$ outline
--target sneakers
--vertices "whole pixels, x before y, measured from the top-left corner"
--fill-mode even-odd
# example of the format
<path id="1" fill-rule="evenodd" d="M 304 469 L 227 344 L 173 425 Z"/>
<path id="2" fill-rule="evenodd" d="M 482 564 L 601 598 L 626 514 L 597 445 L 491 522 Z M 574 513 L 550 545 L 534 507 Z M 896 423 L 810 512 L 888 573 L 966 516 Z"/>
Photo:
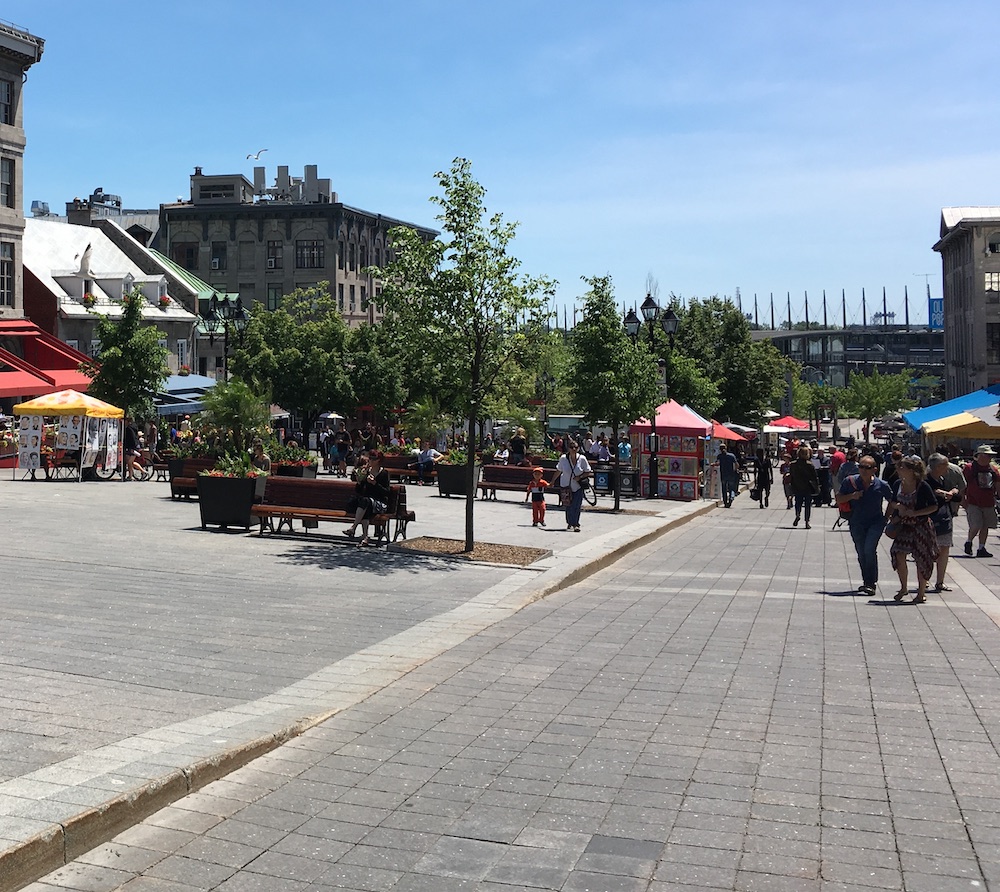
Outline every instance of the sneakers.
<path id="1" fill-rule="evenodd" d="M 987 558 L 994 556 L 983 547 L 979 547 L 976 553 L 976 558 Z"/>
<path id="2" fill-rule="evenodd" d="M 964 545 L 964 551 L 967 556 L 972 556 L 973 551 L 972 550 L 972 541 L 967 541 Z"/>
<path id="3" fill-rule="evenodd" d="M 871 597 L 874 597 L 876 593 L 876 587 L 872 585 L 873 586 L 863 586 L 862 589 L 863 593 Z"/>
<path id="4" fill-rule="evenodd" d="M 800 521 L 800 517 L 795 517 L 793 521 L 793 526 L 798 526 Z"/>
<path id="5" fill-rule="evenodd" d="M 538 525 L 541 527 L 546 527 L 546 525 L 544 521 L 539 521 Z"/>

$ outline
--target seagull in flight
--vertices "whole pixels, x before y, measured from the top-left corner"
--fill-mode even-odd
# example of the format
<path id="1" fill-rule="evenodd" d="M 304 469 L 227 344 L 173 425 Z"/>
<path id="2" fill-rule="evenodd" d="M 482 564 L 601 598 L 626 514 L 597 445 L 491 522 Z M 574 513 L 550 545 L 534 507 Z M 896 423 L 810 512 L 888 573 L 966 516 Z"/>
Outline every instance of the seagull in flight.
<path id="1" fill-rule="evenodd" d="M 259 160 L 260 155 L 265 152 L 269 150 L 265 148 L 260 150 L 255 154 L 248 154 L 245 158 L 250 159 Z"/>

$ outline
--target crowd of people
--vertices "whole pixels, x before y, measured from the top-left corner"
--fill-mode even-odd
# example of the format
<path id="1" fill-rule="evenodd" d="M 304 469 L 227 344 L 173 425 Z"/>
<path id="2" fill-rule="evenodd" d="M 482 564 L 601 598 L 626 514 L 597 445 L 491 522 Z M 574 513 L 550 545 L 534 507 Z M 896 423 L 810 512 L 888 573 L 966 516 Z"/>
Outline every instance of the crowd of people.
<path id="1" fill-rule="evenodd" d="M 963 550 L 967 557 L 988 558 L 993 556 L 986 548 L 989 531 L 997 528 L 997 501 L 1000 497 L 1000 471 L 995 463 L 997 453 L 990 444 L 979 445 L 971 459 L 963 460 L 955 444 L 943 444 L 925 460 L 899 447 L 859 444 L 850 436 L 843 446 L 826 449 L 815 442 L 789 441 L 778 465 L 787 510 L 794 510 L 793 526 L 811 527 L 812 508 L 836 505 L 851 534 L 861 573 L 859 591 L 874 596 L 878 580 L 878 544 L 884 535 L 890 539 L 889 559 L 900 584 L 893 600 L 900 601 L 910 593 L 908 557 L 915 567 L 916 589 L 912 603 L 926 603 L 928 592 L 947 592 L 946 570 L 954 540 L 954 520 L 964 507 L 969 528 Z M 755 479 L 751 493 L 761 506 L 766 508 L 775 477 L 769 456 L 760 448 L 754 461 Z M 739 458 L 721 452 L 718 463 L 724 504 L 729 505 L 738 488 Z"/>

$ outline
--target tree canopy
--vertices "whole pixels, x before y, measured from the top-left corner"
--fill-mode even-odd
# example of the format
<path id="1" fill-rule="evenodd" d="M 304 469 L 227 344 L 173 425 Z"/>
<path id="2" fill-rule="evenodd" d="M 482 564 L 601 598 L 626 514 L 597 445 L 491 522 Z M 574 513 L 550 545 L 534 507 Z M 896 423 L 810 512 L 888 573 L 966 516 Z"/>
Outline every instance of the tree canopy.
<path id="1" fill-rule="evenodd" d="M 275 311 L 258 311 L 253 314 L 241 343 L 234 352 L 231 366 L 235 374 L 247 381 L 254 393 L 266 394 L 284 408 L 305 418 L 309 427 L 321 412 L 333 408 L 353 409 L 357 403 L 348 366 L 348 329 L 328 291 L 328 283 L 323 282 L 314 287 L 296 290 L 285 296 Z"/>
<path id="2" fill-rule="evenodd" d="M 852 416 L 863 419 L 870 432 L 872 420 L 888 413 L 909 408 L 912 404 L 910 393 L 912 374 L 909 369 L 897 374 L 882 375 L 877 369 L 873 369 L 871 375 L 852 374 L 843 393 L 843 407 Z"/>
<path id="3" fill-rule="evenodd" d="M 154 417 L 153 396 L 161 390 L 168 373 L 166 362 L 168 351 L 159 343 L 162 333 L 154 326 L 143 321 L 142 309 L 147 303 L 140 287 L 136 287 L 120 300 L 121 316 L 117 317 L 91 311 L 96 318 L 95 333 L 100 343 L 99 355 L 81 366 L 94 379 L 88 389 L 90 395 L 123 409 L 128 415 L 138 418 Z"/>

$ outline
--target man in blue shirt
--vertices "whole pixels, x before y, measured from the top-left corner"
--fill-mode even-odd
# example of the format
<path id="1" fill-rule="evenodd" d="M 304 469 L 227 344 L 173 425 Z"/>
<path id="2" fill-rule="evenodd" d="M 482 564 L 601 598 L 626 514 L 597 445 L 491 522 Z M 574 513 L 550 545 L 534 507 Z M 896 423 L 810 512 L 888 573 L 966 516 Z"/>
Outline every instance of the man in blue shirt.
<path id="1" fill-rule="evenodd" d="M 719 444 L 717 463 L 719 470 L 721 488 L 724 507 L 731 508 L 733 500 L 739 490 L 739 465 L 738 458 L 728 451 L 726 443 Z"/>
<path id="2" fill-rule="evenodd" d="M 631 465 L 632 453 L 632 447 L 627 433 L 622 433 L 617 448 L 619 461 L 623 464 Z"/>
<path id="3" fill-rule="evenodd" d="M 886 482 L 876 476 L 877 464 L 872 456 L 864 455 L 859 462 L 859 475 L 845 477 L 836 498 L 838 506 L 849 505 L 848 524 L 857 553 L 862 576 L 862 584 L 858 589 L 871 597 L 875 595 L 878 578 L 877 546 L 886 524 L 884 513 L 883 500 L 892 500 L 892 489 Z"/>

